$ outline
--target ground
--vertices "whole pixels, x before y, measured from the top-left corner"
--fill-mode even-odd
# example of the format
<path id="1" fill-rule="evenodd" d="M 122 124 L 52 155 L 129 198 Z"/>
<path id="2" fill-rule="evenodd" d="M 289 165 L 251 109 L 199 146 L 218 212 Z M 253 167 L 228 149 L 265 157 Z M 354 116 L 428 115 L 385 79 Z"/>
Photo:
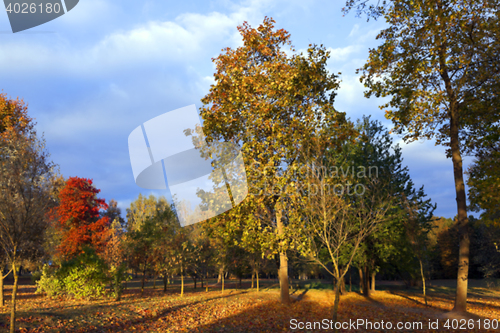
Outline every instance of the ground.
<path id="1" fill-rule="evenodd" d="M 122 300 L 118 302 L 107 299 L 88 301 L 61 299 L 51 299 L 34 293 L 35 289 L 28 279 L 22 279 L 19 294 L 17 324 L 18 332 L 311 332 L 330 332 L 333 299 L 333 292 L 327 289 L 329 285 L 308 281 L 301 281 L 301 288 L 292 289 L 292 304 L 288 306 L 280 304 L 276 280 L 264 280 L 260 292 L 250 289 L 250 281 L 244 281 L 241 290 L 237 281 L 228 281 L 224 293 L 210 280 L 211 286 L 208 292 L 203 288 L 193 289 L 193 284 L 189 281 L 184 297 L 180 297 L 178 280 L 165 294 L 159 280 L 154 290 L 150 281 L 143 297 L 140 296 L 139 279 L 129 282 Z M 339 332 L 418 332 L 494 332 L 500 330 L 500 290 L 496 287 L 488 287 L 484 281 L 470 281 L 469 308 L 471 314 L 468 318 L 450 317 L 447 313 L 453 306 L 454 292 L 453 281 L 432 281 L 432 286 L 428 287 L 428 307 L 424 303 L 420 289 L 406 289 L 396 284 L 380 284 L 369 299 L 356 292 L 349 292 L 341 297 L 338 320 L 345 326 Z M 0 330 L 7 331 L 10 311 L 10 285 L 6 285 L 6 303 L 0 315 Z M 397 329 L 398 322 L 409 329 Z M 484 329 L 489 326 L 497 329 Z"/>

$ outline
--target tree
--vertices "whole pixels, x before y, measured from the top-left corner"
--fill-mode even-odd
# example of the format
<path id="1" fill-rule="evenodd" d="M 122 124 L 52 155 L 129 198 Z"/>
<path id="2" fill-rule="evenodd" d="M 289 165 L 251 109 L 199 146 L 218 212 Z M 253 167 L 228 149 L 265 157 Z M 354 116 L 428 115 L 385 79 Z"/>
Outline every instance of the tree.
<path id="1" fill-rule="evenodd" d="M 276 235 L 280 264 L 279 274 L 281 295 L 281 302 L 290 303 L 288 277 L 287 240 L 284 236 L 287 228 L 283 215 L 283 206 L 286 199 L 285 194 L 263 195 L 259 188 L 269 191 L 282 188 L 289 183 L 294 172 L 298 167 L 298 156 L 301 150 L 301 143 L 309 138 L 324 124 L 336 124 L 337 128 L 345 127 L 345 115 L 334 110 L 332 104 L 338 84 L 336 75 L 327 73 L 326 64 L 329 54 L 323 47 L 310 46 L 306 56 L 302 55 L 289 58 L 280 48 L 286 44 L 290 45 L 290 35 L 283 29 L 273 31 L 275 20 L 266 17 L 262 25 L 253 30 L 245 21 L 238 29 L 242 36 L 244 45 L 234 50 L 226 48 L 226 53 L 212 60 L 216 63 L 217 71 L 214 75 L 217 84 L 211 86 L 210 91 L 202 100 L 204 105 L 200 110 L 200 114 L 204 121 L 203 128 L 208 144 L 214 144 L 220 140 L 241 144 L 248 179 L 254 183 L 249 195 L 256 195 L 261 207 L 270 213 L 265 222 Z"/>
<path id="2" fill-rule="evenodd" d="M 6 94 L 0 94 L 0 135 L 2 140 L 7 141 L 11 140 L 14 135 L 27 135 L 33 131 L 35 124 L 32 119 L 28 115 L 27 106 L 23 101 L 18 98 L 15 100 L 8 98 Z"/>
<path id="3" fill-rule="evenodd" d="M 55 165 L 49 161 L 49 156 L 45 148 L 43 140 L 38 139 L 31 120 L 27 116 L 27 109 L 21 101 L 6 100 L 4 95 L 0 95 L 0 160 L 0 245 L 12 269 L 14 277 L 14 284 L 12 294 L 10 329 L 11 333 L 15 332 L 16 299 L 18 283 L 18 272 L 21 263 L 26 260 L 34 261 L 43 255 L 43 236 L 48 224 L 46 214 L 53 204 L 53 190 L 52 186 L 55 179 Z"/>
<path id="4" fill-rule="evenodd" d="M 107 216 L 100 217 L 100 210 L 109 208 L 104 200 L 96 197 L 100 190 L 95 188 L 91 179 L 75 177 L 70 177 L 59 194 L 59 205 L 53 210 L 52 215 L 54 219 L 55 226 L 61 234 L 61 242 L 57 249 L 57 255 L 64 260 L 68 260 L 83 252 L 83 247 L 88 246 L 94 248 L 100 254 L 104 249 L 107 233 L 111 222 Z"/>
<path id="5" fill-rule="evenodd" d="M 4 306 L 5 305 L 4 292 L 4 280 L 12 271 L 12 267 L 4 276 L 4 272 L 6 265 L 8 268 L 9 264 L 7 261 L 7 257 L 3 255 L 3 251 L 2 250 L 0 261 L 0 306 Z"/>
<path id="6" fill-rule="evenodd" d="M 382 45 L 370 51 L 369 59 L 362 69 L 363 73 L 360 79 L 368 89 L 364 96 L 385 97 L 391 95 L 392 100 L 380 108 L 393 107 L 386 111 L 386 118 L 391 119 L 395 125 L 394 130 L 397 134 L 403 134 L 406 142 L 421 139 L 436 138 L 436 143 L 447 147 L 447 156 L 452 158 L 453 166 L 460 238 L 459 264 L 454 312 L 466 312 L 470 241 L 462 163 L 462 155 L 475 150 L 483 144 L 484 129 L 492 128 L 488 124 L 498 124 L 500 115 L 497 110 L 500 89 L 499 78 L 500 69 L 497 60 L 500 56 L 498 1 L 472 0 L 435 1 L 425 0 L 402 0 L 385 2 L 379 11 L 371 11 L 369 15 L 383 15 L 390 27 L 381 31 L 377 38 L 385 40 Z M 347 11 L 356 4 L 363 4 L 367 1 L 347 1 Z"/>
<path id="7" fill-rule="evenodd" d="M 467 183 L 469 187 L 469 197 L 471 205 L 471 210 L 476 211 L 482 210 L 481 216 L 488 224 L 492 224 L 496 226 L 500 226 L 500 198 L 497 194 L 500 187 L 500 180 L 498 176 L 500 173 L 500 142 L 497 137 L 497 140 L 480 150 L 476 155 L 476 159 L 473 165 L 468 169 L 469 178 Z"/>
<path id="8" fill-rule="evenodd" d="M 143 221 L 140 229 L 127 232 L 127 245 L 130 253 L 131 265 L 134 266 L 142 272 L 141 296 L 144 292 L 145 281 L 147 272 L 152 269 L 155 262 L 154 250 L 160 236 L 160 230 L 157 216 L 156 215 Z"/>
<path id="9" fill-rule="evenodd" d="M 169 208 L 170 207 L 168 203 L 164 197 L 160 197 L 158 200 L 153 194 L 146 198 L 140 193 L 138 197 L 134 202 L 133 201 L 128 209 L 127 207 L 127 231 L 137 230 L 140 229 L 145 220 L 156 215 L 159 212 Z"/>
<path id="10" fill-rule="evenodd" d="M 347 145 L 344 154 L 346 158 L 344 169 L 348 169 L 350 164 L 358 170 L 355 182 L 369 188 L 371 183 L 364 184 L 364 179 L 371 180 L 364 175 L 364 169 L 368 169 L 368 174 L 380 181 L 377 185 L 382 187 L 385 194 L 395 198 L 395 207 L 391 210 L 389 218 L 378 224 L 377 229 L 363 240 L 359 252 L 354 261 L 354 265 L 362 272 L 360 275 L 363 294 L 368 297 L 371 290 L 375 291 L 375 276 L 378 271 L 389 268 L 396 270 L 404 280 L 413 283 L 420 274 L 418 270 L 414 270 L 415 260 L 415 246 L 410 238 L 405 231 L 410 224 L 406 223 L 411 219 L 408 212 L 406 199 L 410 198 L 415 202 L 413 207 L 420 215 L 422 210 L 426 211 L 425 217 L 432 213 L 428 211 L 432 208 L 429 200 L 423 200 L 424 193 L 423 187 L 417 191 L 410 177 L 408 168 L 403 165 L 402 151 L 399 145 L 394 145 L 388 131 L 377 121 L 370 120 L 370 117 L 365 117 L 357 123 L 357 128 L 362 137 L 354 144 Z M 427 234 L 428 222 L 418 219 L 412 226 L 412 233 Z"/>
<path id="11" fill-rule="evenodd" d="M 389 185 L 381 181 L 374 176 L 369 176 L 360 183 L 356 183 L 356 175 L 335 172 L 336 168 L 342 166 L 342 159 L 329 150 L 325 140 L 317 140 L 317 145 L 310 148 L 306 155 L 311 164 L 307 166 L 307 170 L 302 169 L 303 175 L 302 181 L 308 185 L 309 191 L 301 198 L 298 204 L 302 206 L 293 222 L 301 229 L 300 235 L 296 234 L 299 251 L 312 261 L 322 266 L 335 280 L 335 298 L 332 319 L 336 323 L 342 282 L 363 240 L 377 229 L 378 225 L 389 218 L 395 200 L 385 188 Z M 328 267 L 327 262 L 334 264 L 332 268 Z M 363 190 L 357 189 L 360 184 Z M 288 212 L 294 208 L 287 208 Z"/>
<path id="12" fill-rule="evenodd" d="M 104 217 L 104 216 L 108 217 L 109 221 L 114 221 L 116 218 L 119 223 L 122 229 L 126 229 L 126 224 L 125 220 L 121 217 L 121 210 L 118 206 L 118 204 L 116 200 L 112 199 L 108 201 L 108 207 L 106 210 L 101 212 L 101 216 Z"/>
<path id="13" fill-rule="evenodd" d="M 123 290 L 122 283 L 123 280 L 127 280 L 126 270 L 127 266 L 125 260 L 125 236 L 121 221 L 116 217 L 113 221 L 108 231 L 109 233 L 107 237 L 106 244 L 107 244 L 102 254 L 102 256 L 107 266 L 108 277 L 111 281 L 111 287 L 114 292 L 115 300 L 119 302 Z"/>
<path id="14" fill-rule="evenodd" d="M 408 198 L 403 193 L 403 204 L 407 212 L 408 217 L 402 221 L 405 228 L 407 239 L 408 239 L 414 254 L 417 258 L 419 263 L 422 282 L 422 289 L 425 303 L 427 306 L 426 287 L 426 282 L 424 270 L 424 258 L 425 258 L 428 246 L 428 234 L 432 227 L 430 223 L 432 219 L 432 214 L 436 207 L 430 203 L 430 199 L 424 200 L 425 195 L 422 187 L 417 193 L 413 193 L 412 197 Z"/>
<path id="15" fill-rule="evenodd" d="M 168 203 L 165 198 L 161 197 L 157 199 L 152 194 L 148 199 L 140 195 L 130 206 L 127 210 L 129 219 L 127 225 L 126 244 L 130 262 L 132 267 L 139 270 L 143 273 L 141 291 L 143 295 L 146 276 L 146 273 L 152 270 L 156 273 L 158 269 L 162 271 L 165 278 L 170 269 L 173 264 L 173 245 L 176 232 L 179 227 L 172 208 Z"/>

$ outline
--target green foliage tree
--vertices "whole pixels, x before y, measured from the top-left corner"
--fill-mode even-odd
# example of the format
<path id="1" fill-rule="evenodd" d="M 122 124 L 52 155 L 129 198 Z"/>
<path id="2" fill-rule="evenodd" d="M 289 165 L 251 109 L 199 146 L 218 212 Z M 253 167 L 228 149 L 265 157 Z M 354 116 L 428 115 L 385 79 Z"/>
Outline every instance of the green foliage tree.
<path id="1" fill-rule="evenodd" d="M 415 258 L 415 253 L 419 252 L 419 264 L 423 263 L 425 255 L 420 250 L 426 247 L 424 241 L 430 226 L 429 221 L 432 215 L 432 206 L 430 199 L 424 200 L 425 194 L 422 187 L 417 192 L 410 177 L 408 168 L 403 165 L 402 151 L 399 145 L 394 145 L 389 133 L 378 121 L 373 121 L 367 116 L 357 123 L 357 128 L 361 135 L 361 139 L 354 144 L 347 147 L 345 154 L 347 161 L 360 170 L 366 169 L 380 181 L 376 186 L 382 186 L 385 193 L 396 199 L 396 205 L 390 212 L 391 217 L 380 223 L 375 231 L 366 237 L 360 247 L 360 252 L 355 261 L 355 265 L 364 273 L 360 274 L 364 294 L 368 296 L 371 290 L 375 290 L 375 275 L 380 269 L 395 268 L 402 278 L 413 283 L 424 269 L 414 270 Z M 366 177 L 357 177 L 356 182 L 363 184 Z M 412 201 L 412 210 L 408 210 L 408 200 Z M 364 176 L 363 172 L 358 172 L 358 176 Z M 413 218 L 409 215 L 412 211 L 415 216 Z M 368 188 L 371 184 L 365 184 Z M 427 218 L 421 218 L 424 214 Z"/>
<path id="2" fill-rule="evenodd" d="M 497 194 L 500 190 L 500 177 L 497 176 L 500 174 L 500 141 L 497 136 L 495 141 L 480 150 L 476 155 L 476 159 L 473 165 L 468 169 L 469 178 L 467 183 L 469 187 L 469 197 L 471 205 L 470 209 L 477 212 L 481 210 L 481 218 L 487 223 L 495 226 L 500 227 L 500 196 Z"/>
<path id="3" fill-rule="evenodd" d="M 298 200 L 302 208 L 297 210 L 293 223 L 297 226 L 296 230 L 301 229 L 301 233 L 294 236 L 299 238 L 295 243 L 301 253 L 312 261 L 322 266 L 336 280 L 333 319 L 336 323 L 340 297 L 340 290 L 345 276 L 351 265 L 362 242 L 371 234 L 377 230 L 378 225 L 389 219 L 391 210 L 395 204 L 394 198 L 386 188 L 389 184 L 371 176 L 367 176 L 362 183 L 357 183 L 357 175 L 353 172 L 337 172 L 338 168 L 342 166 L 343 157 L 327 151 L 328 144 L 323 140 L 317 140 L 317 146 L 313 146 L 306 154 L 310 163 L 307 170 L 302 170 L 301 181 L 307 184 L 309 190 Z M 334 264 L 332 268 L 328 267 L 327 262 Z M 362 190 L 357 190 L 360 184 Z"/>

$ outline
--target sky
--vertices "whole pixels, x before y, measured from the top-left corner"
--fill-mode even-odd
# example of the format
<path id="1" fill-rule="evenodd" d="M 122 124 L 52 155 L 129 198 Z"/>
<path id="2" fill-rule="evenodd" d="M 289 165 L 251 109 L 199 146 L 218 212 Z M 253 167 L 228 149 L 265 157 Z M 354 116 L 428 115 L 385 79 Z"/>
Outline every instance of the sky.
<path id="1" fill-rule="evenodd" d="M 368 114 L 390 129 L 392 125 L 379 108 L 387 99 L 363 97 L 364 88 L 354 70 L 363 66 L 367 59 L 369 50 L 381 44 L 375 37 L 386 25 L 382 20 L 374 21 L 356 17 L 353 11 L 344 17 L 341 11 L 344 1 L 313 0 L 181 1 L 83 0 L 67 14 L 45 24 L 13 34 L 6 11 L 0 14 L 0 91 L 12 98 L 20 97 L 28 104 L 28 114 L 37 121 L 36 130 L 45 137 L 48 151 L 64 177 L 76 176 L 92 179 L 102 198 L 116 200 L 124 217 L 126 209 L 140 194 L 166 195 L 160 190 L 147 190 L 135 185 L 128 148 L 128 137 L 133 130 L 145 122 L 166 112 L 194 104 L 199 109 L 202 105 L 201 100 L 214 82 L 215 66 L 211 59 L 223 53 L 222 48 L 235 48 L 244 45 L 236 27 L 246 21 L 256 29 L 267 15 L 275 20 L 275 28 L 288 30 L 296 53 L 305 52 L 310 44 L 322 44 L 331 52 L 327 69 L 332 73 L 341 72 L 341 82 L 334 106 L 354 121 Z M 437 206 L 435 216 L 453 217 L 457 213 L 451 160 L 445 157 L 444 148 L 428 141 L 406 144 L 395 134 L 392 139 L 402 147 L 404 161 L 416 186 L 424 186 L 425 191 Z M 464 157 L 464 170 L 473 161 L 470 157 Z"/>

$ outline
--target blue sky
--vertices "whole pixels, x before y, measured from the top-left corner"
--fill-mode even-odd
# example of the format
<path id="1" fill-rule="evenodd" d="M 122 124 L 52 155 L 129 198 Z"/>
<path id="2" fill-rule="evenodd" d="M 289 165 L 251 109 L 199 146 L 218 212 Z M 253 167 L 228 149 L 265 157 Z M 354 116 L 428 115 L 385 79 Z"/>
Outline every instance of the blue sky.
<path id="1" fill-rule="evenodd" d="M 225 47 L 235 48 L 243 44 L 236 27 L 246 21 L 256 29 L 266 15 L 275 19 L 275 27 L 287 30 L 298 53 L 305 51 L 310 43 L 323 44 L 332 52 L 327 66 L 332 73 L 341 72 L 341 86 L 334 106 L 353 120 L 369 114 L 391 128 L 379 107 L 385 100 L 375 98 L 367 99 L 363 96 L 364 88 L 354 70 L 366 62 L 368 51 L 381 43 L 374 38 L 386 23 L 355 17 L 354 12 L 342 18 L 342 1 L 255 0 L 245 1 L 178 1 L 82 0 L 72 11 L 55 20 L 23 32 L 12 34 L 6 11 L 0 15 L 0 89 L 13 99 L 18 96 L 29 103 L 29 114 L 36 119 L 38 132 L 44 134 L 49 152 L 65 177 L 76 176 L 93 179 L 103 198 L 117 200 L 125 216 L 125 210 L 139 193 L 161 195 L 161 192 L 142 189 L 135 184 L 128 152 L 128 135 L 140 124 L 163 113 L 193 104 L 199 109 L 203 95 L 208 93 L 215 69 L 211 59 L 217 57 Z M 443 148 L 428 142 L 404 143 L 396 135 L 393 140 L 402 144 L 404 162 L 409 168 L 413 180 L 418 187 L 424 184 L 426 192 L 438 205 L 435 215 L 449 217 L 457 215 L 451 160 L 445 157 Z M 464 168 L 472 161 L 465 158 Z"/>

